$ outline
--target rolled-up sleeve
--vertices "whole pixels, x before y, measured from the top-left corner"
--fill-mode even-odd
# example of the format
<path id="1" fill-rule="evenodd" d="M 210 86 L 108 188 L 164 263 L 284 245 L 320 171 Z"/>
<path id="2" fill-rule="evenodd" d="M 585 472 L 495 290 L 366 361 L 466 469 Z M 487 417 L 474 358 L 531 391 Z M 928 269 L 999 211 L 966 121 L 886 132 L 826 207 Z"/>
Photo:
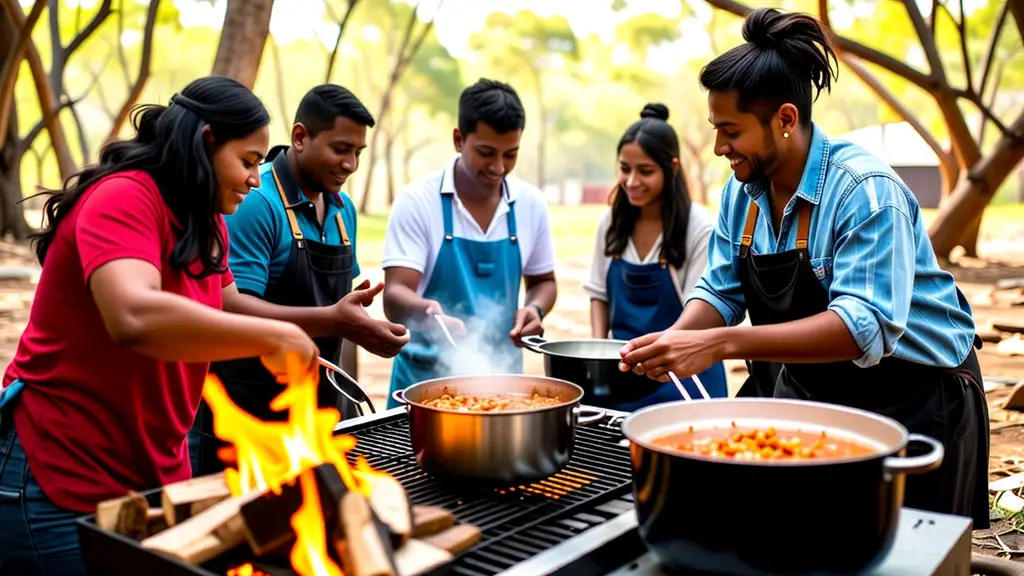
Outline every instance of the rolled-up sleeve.
<path id="1" fill-rule="evenodd" d="M 727 189 L 724 194 L 717 225 L 708 242 L 707 266 L 693 290 L 688 297 L 687 302 L 696 299 L 702 300 L 713 306 L 721 315 L 727 326 L 735 326 L 744 320 L 746 311 L 745 302 L 737 271 L 730 225 L 733 202 L 728 199 L 738 191 Z"/>
<path id="2" fill-rule="evenodd" d="M 836 239 L 833 258 L 833 280 L 830 286 L 830 309 L 843 320 L 863 354 L 853 362 L 860 367 L 873 366 L 892 352 L 907 326 L 915 276 L 915 243 L 913 222 L 902 205 L 903 192 L 890 179 L 882 177 L 872 177 L 859 184 L 842 206 L 836 220 Z"/>

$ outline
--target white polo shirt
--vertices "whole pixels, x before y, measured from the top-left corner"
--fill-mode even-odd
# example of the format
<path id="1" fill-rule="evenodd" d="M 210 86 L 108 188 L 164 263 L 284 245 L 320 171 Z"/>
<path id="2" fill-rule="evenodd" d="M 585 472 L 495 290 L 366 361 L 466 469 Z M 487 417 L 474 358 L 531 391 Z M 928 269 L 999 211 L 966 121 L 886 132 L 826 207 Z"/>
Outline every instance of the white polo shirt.
<path id="1" fill-rule="evenodd" d="M 710 211 L 698 204 L 692 203 L 690 211 L 685 242 L 686 258 L 681 268 L 669 267 L 672 279 L 681 303 L 686 302 L 686 297 L 691 293 L 707 266 L 709 239 L 715 228 L 715 218 Z M 603 214 L 598 227 L 590 276 L 583 286 L 590 299 L 607 302 L 607 273 L 612 257 L 604 254 L 606 237 L 611 221 L 611 209 Z M 641 260 L 631 237 L 628 241 L 621 257 L 626 263 L 643 264 L 655 263 L 659 260 L 663 237 L 659 235 L 651 250 Z"/>
<path id="2" fill-rule="evenodd" d="M 536 187 L 512 176 L 506 177 L 507 195 L 499 204 L 487 229 L 483 231 L 455 193 L 454 170 L 457 154 L 445 170 L 408 184 L 397 197 L 390 211 L 383 251 L 382 268 L 401 267 L 416 270 L 422 274 L 417 293 L 422 295 L 429 283 L 444 237 L 444 229 L 441 193 L 453 194 L 452 215 L 454 236 L 476 241 L 494 241 L 509 238 L 507 218 L 510 202 L 514 202 L 517 237 L 516 245 L 520 249 L 523 276 L 533 276 L 551 273 L 555 268 L 555 256 L 547 206 L 543 193 Z"/>

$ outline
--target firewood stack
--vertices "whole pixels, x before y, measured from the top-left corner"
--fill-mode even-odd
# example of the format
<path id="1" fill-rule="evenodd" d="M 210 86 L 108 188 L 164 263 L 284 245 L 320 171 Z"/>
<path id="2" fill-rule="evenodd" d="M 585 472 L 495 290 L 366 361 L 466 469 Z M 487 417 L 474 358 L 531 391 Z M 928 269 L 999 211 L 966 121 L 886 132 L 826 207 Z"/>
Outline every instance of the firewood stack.
<path id="1" fill-rule="evenodd" d="M 256 490 L 237 497 L 231 497 L 222 473 L 164 486 L 162 493 L 162 508 L 150 508 L 145 498 L 137 493 L 100 503 L 97 508 L 96 521 L 99 527 L 140 541 L 141 547 L 168 555 L 188 564 L 200 565 L 238 546 L 248 546 L 255 561 L 282 566 L 289 565 L 289 555 L 296 540 L 291 518 L 303 503 L 298 477 L 278 493 Z M 326 548 L 333 561 L 344 569 L 346 576 L 415 576 L 451 561 L 455 555 L 469 549 L 481 539 L 480 529 L 468 524 L 456 524 L 454 516 L 443 508 L 411 505 L 400 483 L 389 476 L 379 475 L 369 497 L 348 489 L 334 466 L 324 464 L 303 471 L 315 479 L 327 537 Z"/>

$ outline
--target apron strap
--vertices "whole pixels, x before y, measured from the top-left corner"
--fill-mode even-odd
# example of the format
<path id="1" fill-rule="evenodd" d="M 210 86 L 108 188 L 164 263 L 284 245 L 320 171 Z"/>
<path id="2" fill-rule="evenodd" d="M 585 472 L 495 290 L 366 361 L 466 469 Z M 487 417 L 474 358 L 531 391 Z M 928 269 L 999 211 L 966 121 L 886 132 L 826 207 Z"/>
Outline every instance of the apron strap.
<path id="1" fill-rule="evenodd" d="M 452 194 L 441 193 L 442 201 L 443 224 L 444 240 L 446 241 L 453 241 L 452 206 Z"/>
<path id="2" fill-rule="evenodd" d="M 344 223 L 341 212 L 336 212 L 336 221 L 339 231 L 343 246 L 350 246 L 350 239 L 347 232 L 347 229 Z"/>
<path id="3" fill-rule="evenodd" d="M 812 207 L 810 202 L 801 201 L 798 216 L 798 226 L 796 244 L 796 248 L 800 250 L 806 250 L 808 246 L 810 218 L 810 214 Z M 740 256 L 745 258 L 748 253 L 752 242 L 753 235 L 759 213 L 759 209 L 755 201 L 751 200 L 745 224 L 744 232 L 741 241 Z"/>
<path id="4" fill-rule="evenodd" d="M 303 238 L 297 219 L 293 211 L 289 209 L 289 203 L 286 195 L 280 181 L 275 168 L 271 165 L 271 172 L 274 179 L 277 190 L 284 206 L 294 239 L 300 242 Z M 343 237 L 347 237 L 347 235 L 343 233 Z"/>
<path id="5" fill-rule="evenodd" d="M 517 241 L 517 228 L 514 207 L 515 209 L 515 202 L 513 201 L 508 202 L 507 224 L 509 235 L 509 240 L 514 245 Z"/>
<path id="6" fill-rule="evenodd" d="M 746 257 L 749 252 L 752 241 L 753 233 L 755 229 L 759 213 L 759 209 L 755 201 L 751 199 L 745 223 L 744 233 L 741 239 L 740 257 Z"/>
<path id="7" fill-rule="evenodd" d="M 798 228 L 796 244 L 796 249 L 806 250 L 808 246 L 810 213 L 812 207 L 811 202 L 801 201 L 798 218 Z"/>

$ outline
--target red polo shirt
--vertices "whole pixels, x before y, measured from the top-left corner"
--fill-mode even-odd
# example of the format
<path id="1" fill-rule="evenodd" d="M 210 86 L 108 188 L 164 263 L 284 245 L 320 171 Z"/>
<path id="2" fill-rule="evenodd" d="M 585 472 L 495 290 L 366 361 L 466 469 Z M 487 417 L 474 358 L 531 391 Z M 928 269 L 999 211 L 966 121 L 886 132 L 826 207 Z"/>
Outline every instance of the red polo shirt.
<path id="1" fill-rule="evenodd" d="M 113 260 L 127 258 L 145 260 L 160 269 L 163 290 L 221 310 L 222 288 L 234 281 L 230 272 L 197 280 L 170 266 L 170 255 L 176 240 L 172 216 L 152 178 L 146 172 L 132 171 L 111 175 L 90 188 L 61 223 L 46 258 L 27 325 L 3 380 L 5 384 L 19 377 L 26 385 L 12 417 L 32 471 L 45 494 L 59 506 L 82 512 L 94 512 L 97 502 L 124 495 L 128 490 L 142 490 L 191 477 L 186 437 L 199 403 L 208 363 L 163 362 L 116 344 L 108 333 L 87 285 L 92 271 Z"/>

